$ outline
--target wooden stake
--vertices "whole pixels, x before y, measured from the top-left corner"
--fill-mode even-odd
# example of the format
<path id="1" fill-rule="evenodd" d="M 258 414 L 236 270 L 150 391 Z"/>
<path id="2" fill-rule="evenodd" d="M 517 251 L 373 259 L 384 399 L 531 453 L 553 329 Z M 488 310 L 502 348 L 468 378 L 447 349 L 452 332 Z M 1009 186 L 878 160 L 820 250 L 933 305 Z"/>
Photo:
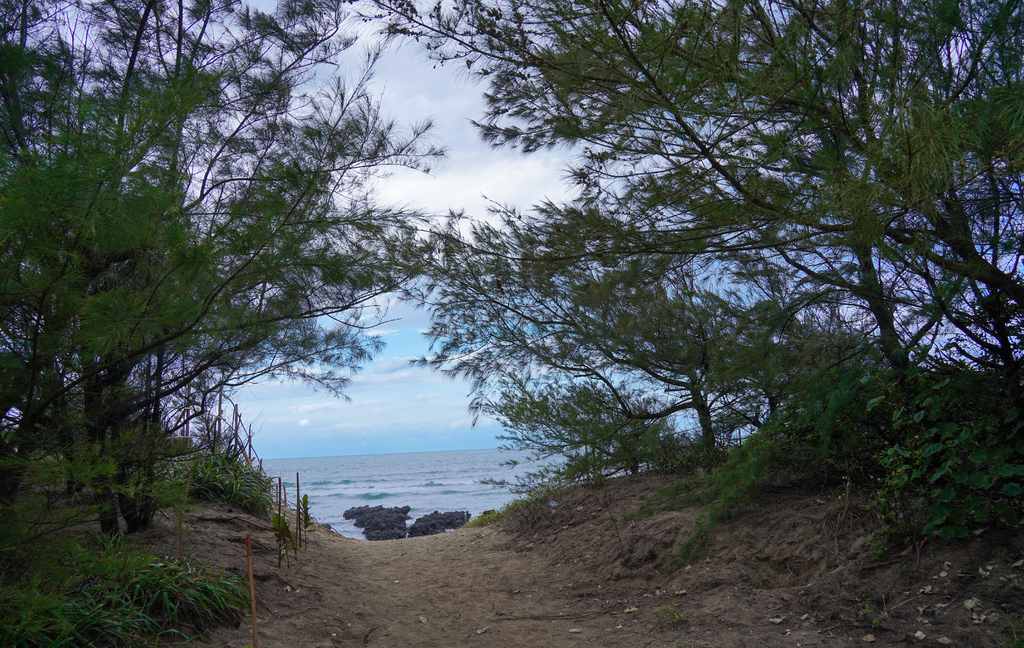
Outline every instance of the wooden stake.
<path id="1" fill-rule="evenodd" d="M 258 648 L 258 643 L 257 620 L 253 570 L 253 566 L 251 540 L 251 535 L 247 532 L 246 540 L 249 588 L 250 596 L 252 624 L 252 634 L 253 648 Z"/>
<path id="2" fill-rule="evenodd" d="M 278 524 L 282 519 L 282 482 L 279 476 L 278 483 Z M 283 545 L 279 547 L 279 555 L 278 568 L 280 568 L 282 561 Z M 281 540 L 283 543 L 283 535 L 281 535 Z"/>
<path id="3" fill-rule="evenodd" d="M 296 554 L 298 549 L 302 543 L 302 527 L 300 523 L 301 507 L 301 501 L 299 477 L 298 471 L 296 474 L 296 527 L 295 540 Z"/>
<path id="4" fill-rule="evenodd" d="M 177 555 L 177 559 L 179 563 L 183 562 L 183 535 L 182 522 L 180 517 L 177 522 L 176 533 Z"/>

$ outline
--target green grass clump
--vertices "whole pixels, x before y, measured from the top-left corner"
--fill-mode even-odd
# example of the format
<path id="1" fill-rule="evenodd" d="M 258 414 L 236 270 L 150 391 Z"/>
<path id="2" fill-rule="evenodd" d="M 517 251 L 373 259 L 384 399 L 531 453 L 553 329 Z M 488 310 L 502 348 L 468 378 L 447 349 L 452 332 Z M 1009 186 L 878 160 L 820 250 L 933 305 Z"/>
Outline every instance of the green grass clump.
<path id="1" fill-rule="evenodd" d="M 491 524 L 501 524 L 513 531 L 531 525 L 543 511 L 547 510 L 551 501 L 556 501 L 572 486 L 564 485 L 539 484 L 534 486 L 532 490 L 523 496 L 512 500 L 496 511 L 486 513 L 472 519 L 464 526 L 471 527 L 479 527 Z"/>
<path id="2" fill-rule="evenodd" d="M 463 526 L 468 527 L 483 527 L 493 523 L 500 522 L 503 518 L 501 511 L 487 511 L 472 519 Z"/>
<path id="3" fill-rule="evenodd" d="M 731 449 L 724 463 L 715 470 L 700 477 L 690 476 L 664 489 L 661 498 L 677 496 L 687 505 L 703 505 L 688 538 L 677 545 L 667 559 L 665 565 L 666 570 L 671 572 L 682 567 L 705 550 L 713 538 L 718 524 L 736 515 L 747 506 L 762 484 L 786 463 L 779 457 L 784 451 L 776 439 L 767 434 L 758 434 L 743 445 Z"/>
<path id="4" fill-rule="evenodd" d="M 203 452 L 179 461 L 179 477 L 187 483 L 190 497 L 235 506 L 255 516 L 266 518 L 273 505 L 272 488 L 272 480 L 257 467 L 251 465 L 241 458 L 225 454 L 208 453 Z"/>
<path id="5" fill-rule="evenodd" d="M 247 594 L 240 577 L 222 572 L 214 573 L 189 560 L 179 562 L 165 560 L 112 543 L 91 547 L 66 539 L 62 544 L 50 543 L 48 554 L 36 561 L 36 569 L 28 580 L 12 579 L 8 573 L 0 584 L 0 645 L 33 647 L 124 646 L 149 646 L 162 636 L 180 642 L 202 633 L 215 624 L 237 620 L 247 601 Z"/>

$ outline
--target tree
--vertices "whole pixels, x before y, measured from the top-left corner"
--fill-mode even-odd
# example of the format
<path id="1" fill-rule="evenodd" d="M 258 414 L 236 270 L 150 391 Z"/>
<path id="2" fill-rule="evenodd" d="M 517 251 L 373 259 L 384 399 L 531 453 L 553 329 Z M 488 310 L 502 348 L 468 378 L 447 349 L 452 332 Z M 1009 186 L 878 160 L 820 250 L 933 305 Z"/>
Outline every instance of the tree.
<path id="1" fill-rule="evenodd" d="M 1019 341 L 1024 282 L 1019 270 L 1022 238 L 1020 206 L 1023 22 L 1020 2 L 895 0 L 883 2 L 644 0 L 461 0 L 420 11 L 415 3 L 375 1 L 388 33 L 420 39 L 438 60 L 459 60 L 488 83 L 488 110 L 478 125 L 487 141 L 528 151 L 569 144 L 579 152 L 571 175 L 600 210 L 583 210 L 567 230 L 588 241 L 586 248 L 625 255 L 666 254 L 708 259 L 730 268 L 742 257 L 797 271 L 808 294 L 835 291 L 874 331 L 874 346 L 892 369 L 906 371 L 915 352 L 929 344 L 949 344 L 952 355 L 993 368 L 1007 376 L 1013 398 L 1019 397 L 1023 366 Z"/>
<path id="2" fill-rule="evenodd" d="M 365 75 L 347 87 L 335 71 L 354 40 L 342 32 L 343 2 L 281 2 L 272 14 L 228 2 L 99 2 L 62 5 L 26 0 L 0 4 L 0 196 L 0 312 L 0 502 L 12 503 L 26 466 L 42 457 L 90 457 L 104 467 L 89 484 L 101 509 L 101 525 L 107 534 L 119 531 L 117 494 L 130 531 L 146 524 L 145 484 L 152 476 L 160 441 L 174 428 L 177 410 L 207 408 L 210 393 L 261 378 L 289 376 L 339 392 L 350 373 L 378 349 L 378 341 L 362 332 L 377 320 L 367 311 L 413 273 L 395 251 L 413 234 L 415 215 L 375 206 L 365 181 L 391 164 L 425 168 L 442 152 L 424 139 L 429 123 L 404 128 L 382 117 L 366 86 L 375 55 L 368 56 Z"/>
<path id="3" fill-rule="evenodd" d="M 511 432 L 512 445 L 548 454 L 556 447 L 574 456 L 581 447 L 609 452 L 626 465 L 641 437 L 659 421 L 674 420 L 683 434 L 696 437 L 704 451 L 711 454 L 728 445 L 735 436 L 756 429 L 773 413 L 792 399 L 804 374 L 843 361 L 856 353 L 866 332 L 854 335 L 856 323 L 842 320 L 841 309 L 820 294 L 816 304 L 806 304 L 789 277 L 748 265 L 744 284 L 709 280 L 700 265 L 672 255 L 621 255 L 587 250 L 589 239 L 574 239 L 564 224 L 584 217 L 571 208 L 541 207 L 538 220 L 524 219 L 515 211 L 506 211 L 500 224 L 475 224 L 463 235 L 457 218 L 436 234 L 419 299 L 431 303 L 435 352 L 425 363 L 453 376 L 470 378 L 476 395 L 471 406 L 479 413 L 496 416 Z"/>
<path id="4" fill-rule="evenodd" d="M 579 198 L 504 222 L 507 234 L 494 229 L 439 231 L 433 288 L 435 366 L 473 377 L 483 403 L 502 402 L 486 392 L 537 374 L 567 395 L 578 381 L 598 382 L 609 395 L 618 387 L 634 388 L 657 406 L 640 413 L 619 401 L 621 416 L 694 413 L 707 440 L 738 425 L 762 431 L 764 443 L 736 455 L 742 483 L 755 483 L 772 456 L 807 457 L 807 467 L 853 471 L 929 505 L 930 528 L 966 533 L 965 518 L 1020 510 L 1020 482 L 1011 464 L 1022 462 L 1021 427 L 1016 420 L 1024 397 L 1022 224 L 1024 9 L 1019 1 L 841 0 L 461 0 L 424 7 L 402 0 L 374 0 L 372 15 L 391 36 L 415 39 L 439 62 L 456 61 L 487 84 L 487 109 L 476 125 L 487 142 L 528 152 L 564 145 L 577 153 L 567 173 L 579 189 Z M 1006 417 L 1000 422 L 967 403 L 995 402 Z M 965 400 L 935 398 L 953 380 Z M 951 465 L 976 475 L 951 474 Z M 999 461 L 974 468 L 986 456 Z"/>
<path id="5" fill-rule="evenodd" d="M 669 418 L 643 419 L 629 418 L 621 414 L 619 399 L 643 399 L 619 389 L 613 395 L 604 384 L 586 380 L 572 382 L 535 380 L 527 381 L 510 378 L 502 383 L 500 398 L 484 406 L 483 410 L 501 423 L 505 431 L 499 438 L 507 449 L 529 452 L 530 461 L 557 460 L 553 466 L 543 466 L 539 472 L 520 477 L 517 487 L 525 491 L 554 476 L 566 482 L 595 480 L 625 472 L 636 474 L 643 470 L 655 470 L 670 466 L 676 458 L 677 442 Z M 638 401 L 633 407 L 640 409 L 645 405 Z"/>

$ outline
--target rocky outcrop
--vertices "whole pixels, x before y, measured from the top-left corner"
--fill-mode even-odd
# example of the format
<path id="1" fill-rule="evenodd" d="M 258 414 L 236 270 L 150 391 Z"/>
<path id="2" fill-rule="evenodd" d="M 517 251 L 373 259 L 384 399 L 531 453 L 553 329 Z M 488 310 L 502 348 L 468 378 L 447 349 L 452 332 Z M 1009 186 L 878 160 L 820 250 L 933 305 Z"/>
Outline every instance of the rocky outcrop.
<path id="1" fill-rule="evenodd" d="M 367 540 L 385 540 L 405 538 L 407 534 L 406 522 L 410 510 L 409 506 L 387 508 L 379 506 L 365 506 L 354 507 L 345 511 L 343 515 L 345 519 L 353 520 L 356 527 L 363 529 L 363 533 Z"/>
<path id="2" fill-rule="evenodd" d="M 358 506 L 346 510 L 343 515 L 344 519 L 353 520 L 356 527 L 363 529 L 363 533 L 367 540 L 385 540 L 438 534 L 463 526 L 471 517 L 469 511 L 447 512 L 441 513 L 437 511 L 419 518 L 407 529 L 405 524 L 411 507 L 386 507 L 378 506 Z"/>
<path id="3" fill-rule="evenodd" d="M 408 537 L 424 536 L 437 534 L 460 527 L 470 520 L 470 514 L 468 511 L 450 512 L 439 513 L 437 510 L 432 513 L 418 518 L 410 527 L 408 531 Z"/>

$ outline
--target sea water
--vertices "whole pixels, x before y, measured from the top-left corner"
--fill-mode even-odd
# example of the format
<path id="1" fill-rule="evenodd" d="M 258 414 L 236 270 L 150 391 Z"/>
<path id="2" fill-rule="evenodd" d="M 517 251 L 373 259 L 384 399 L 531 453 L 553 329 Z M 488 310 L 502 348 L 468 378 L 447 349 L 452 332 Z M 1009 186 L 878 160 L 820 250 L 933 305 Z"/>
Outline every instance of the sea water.
<path id="1" fill-rule="evenodd" d="M 468 450 L 460 451 L 408 453 L 290 459 L 268 459 L 263 462 L 264 470 L 287 485 L 289 504 L 294 506 L 295 480 L 299 472 L 301 494 L 309 496 L 311 514 L 318 522 L 330 524 L 335 531 L 347 537 L 363 539 L 362 531 L 342 515 L 350 508 L 362 505 L 392 507 L 411 506 L 409 525 L 417 518 L 435 511 L 468 511 L 474 517 L 487 510 L 497 510 L 515 497 L 508 489 L 480 483 L 484 479 L 513 481 L 517 473 L 526 468 L 501 465 L 506 461 L 525 459 L 526 453 L 495 450 Z"/>

